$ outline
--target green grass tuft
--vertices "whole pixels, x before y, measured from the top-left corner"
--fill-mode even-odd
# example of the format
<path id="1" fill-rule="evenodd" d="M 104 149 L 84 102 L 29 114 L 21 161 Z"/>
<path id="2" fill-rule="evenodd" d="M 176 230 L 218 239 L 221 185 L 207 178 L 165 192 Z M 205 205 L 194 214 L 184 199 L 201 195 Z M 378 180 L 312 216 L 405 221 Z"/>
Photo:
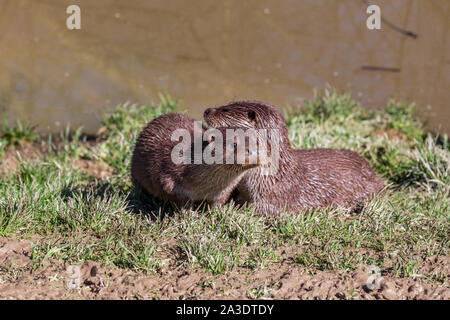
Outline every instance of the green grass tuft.
<path id="1" fill-rule="evenodd" d="M 35 128 L 28 123 L 23 124 L 20 120 L 16 120 L 15 126 L 10 126 L 8 122 L 5 117 L 3 122 L 3 126 L 0 130 L 0 155 L 2 155 L 7 147 L 12 146 L 17 146 L 21 147 L 27 142 L 33 142 L 37 138 L 37 134 L 35 132 Z"/>

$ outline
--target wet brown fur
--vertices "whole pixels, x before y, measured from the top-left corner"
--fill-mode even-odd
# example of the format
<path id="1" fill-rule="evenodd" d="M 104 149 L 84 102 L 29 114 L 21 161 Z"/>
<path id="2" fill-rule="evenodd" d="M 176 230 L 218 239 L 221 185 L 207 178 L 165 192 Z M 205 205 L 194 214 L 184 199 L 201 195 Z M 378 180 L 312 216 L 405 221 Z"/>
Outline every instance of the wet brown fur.
<path id="1" fill-rule="evenodd" d="M 255 166 L 246 164 L 240 165 L 213 164 L 209 165 L 204 163 L 198 164 L 174 164 L 171 158 L 171 151 L 180 141 L 171 141 L 171 135 L 175 129 L 187 129 L 191 136 L 191 142 L 194 143 L 194 120 L 185 115 L 172 113 L 154 119 L 142 130 L 136 142 L 131 163 L 131 174 L 133 182 L 139 185 L 149 194 L 166 202 L 182 207 L 204 203 L 212 207 L 224 204 L 230 197 L 231 193 L 243 175 L 245 171 Z M 192 155 L 194 154 L 194 148 L 192 144 Z M 203 134 L 205 129 L 199 128 Z"/>
<path id="2" fill-rule="evenodd" d="M 272 214 L 282 211 L 297 212 L 303 209 L 326 207 L 340 207 L 353 208 L 382 190 L 384 186 L 382 180 L 371 168 L 364 158 L 352 151 L 343 149 L 339 150 L 331 149 L 307 149 L 293 150 L 290 146 L 287 129 L 283 115 L 278 109 L 268 104 L 256 101 L 236 101 L 220 107 L 207 109 L 204 114 L 204 120 L 210 127 L 217 127 L 236 126 L 260 129 L 277 129 L 280 136 L 280 147 L 279 168 L 277 173 L 273 175 L 263 175 L 263 166 L 247 171 L 237 186 L 237 195 L 236 200 L 238 204 L 250 203 L 259 214 Z"/>

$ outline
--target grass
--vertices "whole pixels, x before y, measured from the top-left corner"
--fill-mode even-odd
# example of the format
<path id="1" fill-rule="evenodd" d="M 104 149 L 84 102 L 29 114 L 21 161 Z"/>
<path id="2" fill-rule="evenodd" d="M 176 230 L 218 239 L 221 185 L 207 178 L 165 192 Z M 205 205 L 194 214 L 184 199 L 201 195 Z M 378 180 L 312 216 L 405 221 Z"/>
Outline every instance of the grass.
<path id="1" fill-rule="evenodd" d="M 327 147 L 352 149 L 362 154 L 389 185 L 387 193 L 367 203 L 356 216 L 340 210 L 322 210 L 303 212 L 295 216 L 285 215 L 263 218 L 244 208 L 238 210 L 229 205 L 208 212 L 185 210 L 171 214 L 154 201 L 147 202 L 130 183 L 129 170 L 133 142 L 144 124 L 160 114 L 177 111 L 176 102 L 162 95 L 159 103 L 146 106 L 123 104 L 105 116 L 104 125 L 93 143 L 88 143 L 81 130 L 68 130 L 58 136 L 39 137 L 45 152 L 36 157 L 20 161 L 17 169 L 4 175 L 0 181 L 0 237 L 34 238 L 32 259 L 36 269 L 47 259 L 62 259 L 72 263 L 92 260 L 122 268 L 152 272 L 165 265 L 184 268 L 201 267 L 214 275 L 238 268 L 259 269 L 278 263 L 282 258 L 304 267 L 313 273 L 318 270 L 354 270 L 360 265 L 375 265 L 400 277 L 416 275 L 427 258 L 434 255 L 449 256 L 449 233 L 450 151 L 447 136 L 434 136 L 427 132 L 424 125 L 414 117 L 414 106 L 391 101 L 383 110 L 370 112 L 364 109 L 347 94 L 327 92 L 322 96 L 317 96 L 299 111 L 285 114 L 293 148 Z M 37 138 L 22 127 L 15 129 L 8 127 L 0 137 L 4 148 L 20 148 L 20 141 Z M 91 171 L 74 168 L 73 161 L 90 162 L 111 172 L 105 177 L 96 177 Z M 430 276 L 441 282 L 448 281 L 448 274 Z M 265 289 L 255 288 L 254 296 L 264 295 Z"/>
<path id="2" fill-rule="evenodd" d="M 35 127 L 32 126 L 28 123 L 23 124 L 20 120 L 16 120 L 15 126 L 11 126 L 5 118 L 3 122 L 3 126 L 0 130 L 0 156 L 4 154 L 5 149 L 10 146 L 23 146 L 27 142 L 31 142 L 36 139 L 37 136 L 34 131 Z"/>

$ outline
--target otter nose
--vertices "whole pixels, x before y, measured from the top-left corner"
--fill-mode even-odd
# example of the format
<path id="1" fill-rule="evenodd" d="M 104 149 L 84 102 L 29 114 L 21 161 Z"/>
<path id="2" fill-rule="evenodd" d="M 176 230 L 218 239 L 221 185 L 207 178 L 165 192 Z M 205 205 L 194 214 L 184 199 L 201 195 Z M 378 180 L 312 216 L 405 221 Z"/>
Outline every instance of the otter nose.
<path id="1" fill-rule="evenodd" d="M 206 116 L 213 110 L 211 108 L 207 108 L 204 112 L 204 115 Z"/>

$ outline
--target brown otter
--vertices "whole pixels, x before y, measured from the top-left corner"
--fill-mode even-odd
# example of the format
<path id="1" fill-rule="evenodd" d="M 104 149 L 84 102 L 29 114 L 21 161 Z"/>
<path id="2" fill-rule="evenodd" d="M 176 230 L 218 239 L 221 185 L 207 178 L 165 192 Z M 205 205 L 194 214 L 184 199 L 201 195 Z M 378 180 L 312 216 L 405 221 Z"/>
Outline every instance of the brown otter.
<path id="1" fill-rule="evenodd" d="M 256 101 L 237 101 L 218 107 L 205 110 L 204 119 L 208 126 L 215 127 L 235 126 L 259 129 L 275 129 L 279 137 L 279 158 L 278 171 L 272 175 L 264 175 L 264 165 L 247 171 L 237 186 L 238 195 L 235 201 L 239 204 L 249 203 L 260 214 L 270 214 L 282 211 L 297 212 L 303 209 L 326 207 L 343 207 L 352 208 L 380 191 L 383 187 L 383 183 L 379 176 L 374 172 L 364 158 L 351 150 L 317 149 L 309 149 L 293 150 L 290 146 L 287 129 L 283 115 L 278 109 L 268 104 Z M 266 134 L 273 135 L 270 130 Z"/>
<path id="2" fill-rule="evenodd" d="M 205 203 L 212 207 L 221 205 L 229 199 L 231 193 L 241 178 L 245 171 L 258 165 L 249 163 L 248 148 L 246 149 L 247 157 L 242 165 L 236 161 L 232 164 L 206 164 L 203 158 L 199 163 L 195 163 L 194 130 L 201 133 L 200 140 L 205 132 L 203 128 L 186 115 L 172 113 L 160 116 L 149 122 L 141 132 L 136 142 L 131 163 L 131 174 L 133 182 L 138 184 L 149 194 L 164 201 L 174 204 L 179 207 L 201 203 Z M 178 129 L 185 129 L 190 138 L 189 146 L 191 155 L 188 164 L 181 163 L 175 164 L 172 157 L 172 152 L 179 142 L 171 140 L 172 133 Z M 226 147 L 227 140 L 224 137 L 222 146 L 224 159 L 231 153 L 236 157 L 236 138 L 231 149 Z M 200 141 L 201 145 L 200 152 L 215 140 L 213 134 L 207 142 Z M 226 136 L 226 130 L 218 128 L 222 135 Z"/>

